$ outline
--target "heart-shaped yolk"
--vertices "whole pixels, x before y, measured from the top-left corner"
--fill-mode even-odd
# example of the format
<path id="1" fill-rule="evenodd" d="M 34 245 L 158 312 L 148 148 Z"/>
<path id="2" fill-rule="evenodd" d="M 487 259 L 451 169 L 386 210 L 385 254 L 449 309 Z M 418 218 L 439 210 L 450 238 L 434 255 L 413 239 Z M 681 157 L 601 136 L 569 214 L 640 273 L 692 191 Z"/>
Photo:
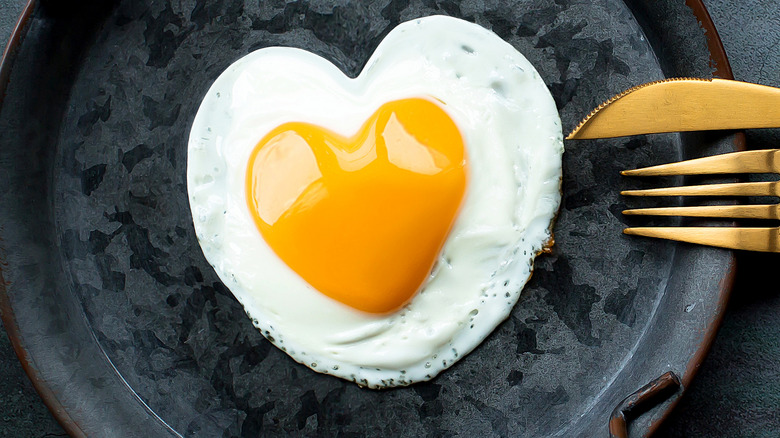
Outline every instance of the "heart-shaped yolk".
<path id="1" fill-rule="evenodd" d="M 312 124 L 296 122 L 283 124 L 264 137 L 251 154 L 246 178 L 247 201 L 257 226 L 267 243 L 284 262 L 318 291 L 349 306 L 366 312 L 383 313 L 398 309 L 414 295 L 429 275 L 456 217 L 466 186 L 466 157 L 462 137 L 455 123 L 437 104 L 420 97 L 385 103 L 366 121 L 354 136 L 344 137 Z"/>

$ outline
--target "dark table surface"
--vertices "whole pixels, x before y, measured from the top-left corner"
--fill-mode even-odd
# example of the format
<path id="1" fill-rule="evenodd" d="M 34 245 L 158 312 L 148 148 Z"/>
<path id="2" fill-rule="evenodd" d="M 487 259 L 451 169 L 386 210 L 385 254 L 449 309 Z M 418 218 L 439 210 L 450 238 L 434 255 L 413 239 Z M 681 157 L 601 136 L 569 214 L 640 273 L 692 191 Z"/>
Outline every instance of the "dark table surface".
<path id="1" fill-rule="evenodd" d="M 780 255 L 737 253 L 737 279 L 723 324 L 708 357 L 701 366 L 698 375 L 677 408 L 655 436 L 664 437 L 710 437 L 719 436 L 780 437 L 780 287 L 772 274 L 780 264 Z M 721 36 L 736 78 L 741 80 L 780 87 L 780 0 L 704 0 Z M 50 437 L 67 436 L 45 407 L 22 370 L 6 336 L 0 333 L 0 438 Z M 5 43 L 24 4 L 24 0 L 0 0 L 0 45 Z M 754 149 L 780 146 L 780 130 L 754 130 L 747 133 L 748 147 Z"/>

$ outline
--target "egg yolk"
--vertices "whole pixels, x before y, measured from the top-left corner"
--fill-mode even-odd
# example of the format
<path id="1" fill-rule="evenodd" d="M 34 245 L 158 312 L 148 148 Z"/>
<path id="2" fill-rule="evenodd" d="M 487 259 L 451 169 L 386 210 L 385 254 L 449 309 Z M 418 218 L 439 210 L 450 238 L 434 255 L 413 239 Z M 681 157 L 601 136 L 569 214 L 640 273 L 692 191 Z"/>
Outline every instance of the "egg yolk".
<path id="1" fill-rule="evenodd" d="M 398 309 L 413 297 L 429 275 L 457 215 L 467 183 L 467 164 L 463 139 L 456 125 L 444 110 L 431 101 L 419 97 L 384 103 L 351 138 L 342 136 L 315 125 L 299 122 L 286 123 L 273 130 L 260 141 L 251 154 L 246 177 L 247 202 L 259 231 L 274 252 L 293 270 L 318 291 L 355 309 L 373 313 L 385 313 Z"/>

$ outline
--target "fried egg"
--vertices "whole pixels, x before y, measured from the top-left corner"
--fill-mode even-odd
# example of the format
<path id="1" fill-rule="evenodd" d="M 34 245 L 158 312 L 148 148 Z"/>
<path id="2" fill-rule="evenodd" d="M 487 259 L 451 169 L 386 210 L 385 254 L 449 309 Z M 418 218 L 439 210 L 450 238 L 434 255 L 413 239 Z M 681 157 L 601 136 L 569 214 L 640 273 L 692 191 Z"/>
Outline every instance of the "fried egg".
<path id="1" fill-rule="evenodd" d="M 304 50 L 278 47 L 260 49 L 231 64 L 211 86 L 194 119 L 188 146 L 187 184 L 194 227 L 205 257 L 265 337 L 297 361 L 318 372 L 334 375 L 373 388 L 401 386 L 432 378 L 471 351 L 509 315 L 531 273 L 534 257 L 552 243 L 551 228 L 560 203 L 562 136 L 557 108 L 544 82 L 526 58 L 498 36 L 476 24 L 442 15 L 401 23 L 383 39 L 357 78 L 350 78 L 325 59 Z"/>

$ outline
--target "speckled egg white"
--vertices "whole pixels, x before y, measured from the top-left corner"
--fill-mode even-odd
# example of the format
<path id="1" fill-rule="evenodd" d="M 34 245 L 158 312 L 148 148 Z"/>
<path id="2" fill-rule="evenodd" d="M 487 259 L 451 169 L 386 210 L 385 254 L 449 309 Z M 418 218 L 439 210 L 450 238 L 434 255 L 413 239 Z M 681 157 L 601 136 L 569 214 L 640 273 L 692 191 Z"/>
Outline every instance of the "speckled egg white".
<path id="1" fill-rule="evenodd" d="M 493 33 L 477 25 L 450 17 L 432 16 L 403 23 L 386 36 L 357 78 L 349 78 L 327 60 L 300 49 L 275 47 L 258 50 L 236 61 L 217 79 L 204 98 L 193 123 L 188 148 L 188 192 L 195 229 L 204 255 L 264 335 L 291 357 L 314 370 L 344 378 L 372 388 L 403 385 L 428 380 L 473 350 L 510 312 L 531 272 L 533 259 L 551 240 L 551 225 L 559 205 L 563 144 L 559 117 L 552 96 L 532 65 L 516 50 Z M 439 102 L 461 131 L 469 158 L 469 177 L 464 202 L 431 275 L 411 301 L 399 311 L 384 316 L 360 312 L 317 292 L 295 273 L 268 247 L 253 221 L 246 202 L 245 181 L 249 156 L 260 139 L 282 123 L 298 121 L 316 124 L 348 137 L 383 103 L 409 97 L 425 97 Z"/>

